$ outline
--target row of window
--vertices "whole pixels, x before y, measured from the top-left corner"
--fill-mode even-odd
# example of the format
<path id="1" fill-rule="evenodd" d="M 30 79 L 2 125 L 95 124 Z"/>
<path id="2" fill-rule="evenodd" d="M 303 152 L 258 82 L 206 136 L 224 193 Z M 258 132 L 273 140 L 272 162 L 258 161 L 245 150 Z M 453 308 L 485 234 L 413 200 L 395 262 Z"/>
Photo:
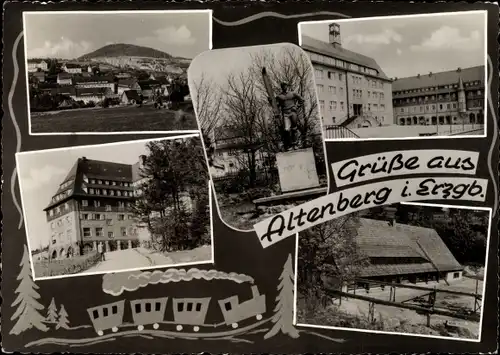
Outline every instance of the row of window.
<path id="1" fill-rule="evenodd" d="M 72 189 L 68 189 L 68 190 L 62 192 L 53 197 L 52 198 L 52 202 L 57 202 L 64 199 L 65 198 L 69 196 L 70 196 L 73 191 Z"/>
<path id="2" fill-rule="evenodd" d="M 343 81 L 344 75 L 343 77 L 343 73 L 339 73 L 328 71 L 326 71 L 328 79 L 333 80 L 339 79 L 337 80 L 342 81 Z M 323 80 L 324 78 L 324 71 L 321 69 L 315 68 L 315 78 L 319 80 Z"/>
<path id="3" fill-rule="evenodd" d="M 62 218 L 57 221 L 55 221 L 51 222 L 50 227 L 51 225 L 51 229 L 55 229 L 57 227 L 61 227 L 65 224 L 70 225 L 72 222 L 72 217 L 73 216 L 69 215 L 64 218 Z"/>
<path id="4" fill-rule="evenodd" d="M 363 66 L 352 63 L 347 62 L 340 59 L 335 58 L 319 54 L 313 53 L 309 53 L 311 60 L 322 63 L 326 65 L 335 66 L 341 68 L 368 74 L 376 76 L 378 74 L 377 70 Z"/>
<path id="5" fill-rule="evenodd" d="M 419 93 L 431 91 L 435 91 L 441 89 L 454 89 L 458 88 L 458 84 L 450 84 L 446 85 L 433 87 L 429 87 L 412 89 L 407 90 L 395 91 L 393 93 L 398 95 L 401 94 L 415 93 Z M 479 81 L 471 81 L 469 82 L 464 82 L 464 86 L 467 87 L 480 85 L 482 83 Z"/>
<path id="6" fill-rule="evenodd" d="M 374 104 L 368 103 L 367 105 L 363 105 L 364 108 L 367 108 L 368 111 L 385 111 L 386 106 L 384 105 L 386 104 Z M 343 101 L 340 101 L 340 106 L 337 105 L 337 101 L 329 101 L 329 108 L 328 106 L 329 111 L 336 111 L 339 107 L 341 112 L 345 110 L 345 106 Z M 325 108 L 325 101 L 323 100 L 319 100 L 321 113 L 322 112 L 323 112 Z"/>
<path id="7" fill-rule="evenodd" d="M 125 208 L 126 205 L 129 208 L 133 205 L 129 202 L 126 203 L 122 201 L 118 201 L 118 207 L 121 208 Z M 84 207 L 88 207 L 89 205 L 89 200 L 82 200 L 81 202 L 81 206 Z M 98 200 L 94 200 L 93 202 L 93 206 L 95 207 L 99 207 L 101 206 L 101 202 Z M 106 211 L 112 211 L 112 206 L 110 205 L 105 205 Z"/>
<path id="8" fill-rule="evenodd" d="M 70 207 L 69 203 L 63 203 L 65 204 L 61 205 L 49 210 L 48 212 L 50 217 L 53 217 L 55 213 L 56 214 L 60 214 L 61 212 L 65 212 L 69 210 L 70 208 Z"/>
<path id="9" fill-rule="evenodd" d="M 436 109 L 436 105 L 426 105 L 424 111 L 424 106 L 415 107 L 417 106 L 409 107 L 401 107 L 400 109 L 400 113 L 409 112 L 434 112 Z M 457 103 L 449 103 L 445 104 L 438 104 L 439 110 L 446 110 L 457 109 Z"/>
<path id="10" fill-rule="evenodd" d="M 88 179 L 85 177 L 84 176 L 84 181 L 91 184 L 105 185 L 114 186 L 131 187 L 132 185 L 132 183 L 128 182 L 118 181 L 108 180 L 92 179 Z"/>
<path id="11" fill-rule="evenodd" d="M 82 188 L 85 193 L 98 195 L 109 196 L 131 197 L 135 196 L 134 195 L 133 191 L 127 191 L 111 189 L 104 189 L 88 188 L 84 186 Z"/>
<path id="12" fill-rule="evenodd" d="M 83 230 L 83 237 L 86 238 L 90 238 L 94 236 L 97 237 L 104 237 L 104 232 L 102 227 L 98 227 L 94 228 L 94 234 L 91 233 L 93 232 L 92 228 L 84 227 Z M 120 230 L 120 235 L 121 237 L 125 237 L 128 235 L 126 227 L 121 227 Z M 107 233 L 107 237 L 111 239 L 114 238 L 114 232 L 112 231 L 108 231 Z"/>
<path id="13" fill-rule="evenodd" d="M 106 216 L 105 214 L 96 213 L 90 214 L 86 213 L 82 213 L 82 220 L 106 220 Z M 134 218 L 133 215 L 118 214 L 118 221 L 124 221 L 126 216 L 128 220 L 132 220 Z M 108 218 L 107 220 L 110 221 L 112 221 L 113 220 Z"/>
<path id="14" fill-rule="evenodd" d="M 60 185 L 60 189 L 64 189 L 68 187 L 73 184 L 74 180 L 69 180 L 65 182 Z"/>

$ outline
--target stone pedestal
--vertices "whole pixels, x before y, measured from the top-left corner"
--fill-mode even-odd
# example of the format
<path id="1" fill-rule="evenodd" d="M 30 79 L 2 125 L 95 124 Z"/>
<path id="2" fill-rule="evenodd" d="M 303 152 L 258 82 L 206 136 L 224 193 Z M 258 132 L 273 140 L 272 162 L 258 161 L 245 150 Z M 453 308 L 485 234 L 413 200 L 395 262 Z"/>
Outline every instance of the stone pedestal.
<path id="1" fill-rule="evenodd" d="M 95 241 L 93 242 L 92 251 L 96 251 L 97 249 L 97 244 Z"/>
<path id="2" fill-rule="evenodd" d="M 319 180 L 316 168 L 314 156 L 312 148 L 279 153 L 276 156 L 281 189 L 282 193 L 315 188 L 319 187 Z"/>
<path id="3" fill-rule="evenodd" d="M 132 247 L 132 243 L 129 239 L 128 244 L 128 249 L 131 249 Z"/>
<path id="4" fill-rule="evenodd" d="M 121 250 L 121 241 L 117 241 L 117 250 Z"/>

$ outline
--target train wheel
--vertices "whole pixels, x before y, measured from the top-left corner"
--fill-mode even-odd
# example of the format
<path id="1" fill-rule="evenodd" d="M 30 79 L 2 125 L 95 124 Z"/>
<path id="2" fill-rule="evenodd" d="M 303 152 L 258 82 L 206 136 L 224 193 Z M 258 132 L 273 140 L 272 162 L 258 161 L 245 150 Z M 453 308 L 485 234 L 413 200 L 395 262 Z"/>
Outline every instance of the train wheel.
<path id="1" fill-rule="evenodd" d="M 257 320 L 261 320 L 262 319 L 262 315 L 260 314 L 259 313 L 256 317 Z"/>
<path id="2" fill-rule="evenodd" d="M 144 326 L 142 325 L 140 325 L 136 328 L 140 331 L 144 330 Z"/>
<path id="3" fill-rule="evenodd" d="M 194 326 L 193 329 L 194 332 L 198 332 L 200 328 L 198 327 L 200 326 Z"/>
<path id="4" fill-rule="evenodd" d="M 238 324 L 236 323 L 232 323 L 232 328 L 236 329 L 238 326 Z"/>
<path id="5" fill-rule="evenodd" d="M 118 330 L 118 328 L 117 327 L 113 327 L 112 330 L 112 332 L 117 332 Z"/>
<path id="6" fill-rule="evenodd" d="M 182 325 L 177 325 L 176 328 L 177 331 L 181 331 L 183 329 Z"/>
<path id="7" fill-rule="evenodd" d="M 158 323 L 154 323 L 153 326 L 154 329 L 158 329 L 159 328 L 159 324 Z"/>
<path id="8" fill-rule="evenodd" d="M 101 336 L 104 334 L 102 330 L 98 330 L 97 333 L 100 337 Z"/>

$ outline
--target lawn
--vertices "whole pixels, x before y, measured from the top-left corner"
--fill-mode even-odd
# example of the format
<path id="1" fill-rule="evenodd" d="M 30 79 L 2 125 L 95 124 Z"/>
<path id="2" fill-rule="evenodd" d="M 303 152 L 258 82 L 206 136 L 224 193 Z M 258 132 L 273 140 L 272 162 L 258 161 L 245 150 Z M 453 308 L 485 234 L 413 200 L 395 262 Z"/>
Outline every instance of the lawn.
<path id="1" fill-rule="evenodd" d="M 103 108 L 93 108 L 58 111 L 47 113 L 31 113 L 31 133 L 57 133 L 88 132 L 163 131 L 186 130 L 198 130 L 195 114 L 163 109 L 156 109 L 151 105 L 141 107 L 131 106 Z"/>

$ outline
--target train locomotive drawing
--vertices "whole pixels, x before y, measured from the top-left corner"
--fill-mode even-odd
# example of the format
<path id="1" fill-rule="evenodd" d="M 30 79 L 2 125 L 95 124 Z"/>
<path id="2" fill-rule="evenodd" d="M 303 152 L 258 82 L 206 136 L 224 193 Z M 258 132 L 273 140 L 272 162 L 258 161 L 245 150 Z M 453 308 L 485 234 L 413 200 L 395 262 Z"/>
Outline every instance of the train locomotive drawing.
<path id="1" fill-rule="evenodd" d="M 251 318 L 261 320 L 263 315 L 266 311 L 266 295 L 260 294 L 257 286 L 251 285 L 252 298 L 240 303 L 238 295 L 234 295 L 217 301 L 223 317 L 223 321 L 217 324 L 206 324 L 205 320 L 212 298 L 208 297 L 202 298 L 172 298 L 170 303 L 173 311 L 173 320 L 165 320 L 165 314 L 169 301 L 169 297 L 130 300 L 129 302 L 133 323 L 124 323 L 124 316 L 126 300 L 122 300 L 115 302 L 90 308 L 87 311 L 96 333 L 101 336 L 107 331 L 117 332 L 121 328 L 128 326 L 136 327 L 140 332 L 148 326 L 158 330 L 161 324 L 174 325 L 177 331 L 181 331 L 190 326 L 194 332 L 198 332 L 202 327 L 210 327 L 229 326 L 236 329 L 241 321 Z"/>

